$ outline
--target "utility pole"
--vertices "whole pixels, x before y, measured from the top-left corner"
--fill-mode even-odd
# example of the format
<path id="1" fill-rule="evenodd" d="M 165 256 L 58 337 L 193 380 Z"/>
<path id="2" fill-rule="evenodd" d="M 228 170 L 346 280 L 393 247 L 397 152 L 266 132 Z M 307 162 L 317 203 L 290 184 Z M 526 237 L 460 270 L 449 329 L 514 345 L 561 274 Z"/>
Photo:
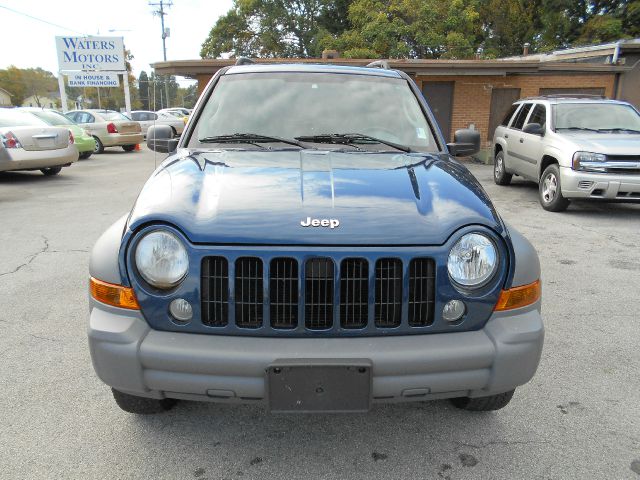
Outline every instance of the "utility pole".
<path id="1" fill-rule="evenodd" d="M 169 35 L 169 29 L 165 28 L 164 19 L 165 15 L 168 15 L 164 8 L 170 8 L 173 4 L 172 0 L 159 0 L 159 2 L 149 2 L 149 6 L 156 7 L 158 9 L 153 11 L 153 16 L 158 15 L 161 20 L 162 35 L 163 53 L 163 58 L 165 62 L 167 61 L 166 48 L 166 39 Z M 165 91 L 167 103 L 167 109 L 169 106 L 169 84 L 165 79 Z"/>

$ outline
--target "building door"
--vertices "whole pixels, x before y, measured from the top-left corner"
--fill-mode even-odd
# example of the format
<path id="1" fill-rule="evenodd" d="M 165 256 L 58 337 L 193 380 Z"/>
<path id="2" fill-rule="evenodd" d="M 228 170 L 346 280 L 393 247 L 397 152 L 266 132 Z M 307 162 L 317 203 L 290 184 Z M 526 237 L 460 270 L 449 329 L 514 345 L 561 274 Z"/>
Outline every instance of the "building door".
<path id="1" fill-rule="evenodd" d="M 487 133 L 487 139 L 492 141 L 495 130 L 509 110 L 512 104 L 520 98 L 520 88 L 493 88 L 492 91 L 488 132 Z"/>
<path id="2" fill-rule="evenodd" d="M 434 115 L 444 137 L 446 142 L 451 142 L 451 124 L 453 105 L 454 82 L 422 82 L 422 92 Z"/>

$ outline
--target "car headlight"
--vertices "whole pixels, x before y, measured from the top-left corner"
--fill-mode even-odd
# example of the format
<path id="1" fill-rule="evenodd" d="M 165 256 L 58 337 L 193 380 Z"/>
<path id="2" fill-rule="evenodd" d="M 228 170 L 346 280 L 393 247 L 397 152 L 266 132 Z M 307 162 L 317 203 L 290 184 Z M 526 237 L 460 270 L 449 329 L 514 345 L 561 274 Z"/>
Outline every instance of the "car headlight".
<path id="1" fill-rule="evenodd" d="M 145 235 L 137 245 L 135 253 L 135 263 L 137 269 L 146 282 L 157 288 L 166 289 L 174 287 L 180 283 L 187 274 L 189 261 L 187 251 L 183 244 L 177 236 L 165 230 L 156 230 Z"/>
<path id="2" fill-rule="evenodd" d="M 574 170 L 596 170 L 594 171 L 602 170 L 602 168 L 595 165 L 589 165 L 589 163 L 598 162 L 604 162 L 607 160 L 606 155 L 597 153 L 577 151 L 573 156 L 573 161 L 572 165 Z"/>
<path id="3" fill-rule="evenodd" d="M 498 253 L 494 242 L 484 235 L 479 233 L 470 233 L 461 237 L 451 249 L 449 255 L 447 265 L 449 275 L 454 282 L 464 287 L 472 288 L 476 288 L 481 286 L 491 279 L 498 267 Z"/>

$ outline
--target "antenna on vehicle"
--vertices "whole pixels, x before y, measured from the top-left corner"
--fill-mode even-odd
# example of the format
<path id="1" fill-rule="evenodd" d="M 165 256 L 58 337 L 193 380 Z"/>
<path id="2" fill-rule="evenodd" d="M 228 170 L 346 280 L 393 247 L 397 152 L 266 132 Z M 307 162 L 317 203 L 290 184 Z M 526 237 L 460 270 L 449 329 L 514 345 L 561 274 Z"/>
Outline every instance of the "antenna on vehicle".
<path id="1" fill-rule="evenodd" d="M 255 64 L 255 61 L 252 59 L 247 57 L 241 56 L 242 57 L 238 57 L 235 63 L 236 66 L 240 65 L 244 65 Z"/>
<path id="2" fill-rule="evenodd" d="M 389 64 L 386 60 L 377 60 L 366 65 L 366 68 L 371 68 L 390 69 Z"/>

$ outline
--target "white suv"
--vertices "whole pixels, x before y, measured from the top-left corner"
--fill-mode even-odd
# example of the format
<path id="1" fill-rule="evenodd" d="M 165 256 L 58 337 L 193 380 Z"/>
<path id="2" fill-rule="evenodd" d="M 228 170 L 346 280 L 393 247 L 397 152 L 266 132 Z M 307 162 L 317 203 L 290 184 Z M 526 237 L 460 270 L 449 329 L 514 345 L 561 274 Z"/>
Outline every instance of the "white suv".
<path id="1" fill-rule="evenodd" d="M 539 196 L 542 207 L 547 210 L 556 212 L 565 210 L 572 198 L 634 202 L 640 202 L 640 113 L 629 103 L 598 98 L 564 97 L 547 96 L 521 100 L 513 104 L 502 123 L 494 132 L 494 181 L 500 185 L 508 185 L 515 174 L 539 184 Z"/>

